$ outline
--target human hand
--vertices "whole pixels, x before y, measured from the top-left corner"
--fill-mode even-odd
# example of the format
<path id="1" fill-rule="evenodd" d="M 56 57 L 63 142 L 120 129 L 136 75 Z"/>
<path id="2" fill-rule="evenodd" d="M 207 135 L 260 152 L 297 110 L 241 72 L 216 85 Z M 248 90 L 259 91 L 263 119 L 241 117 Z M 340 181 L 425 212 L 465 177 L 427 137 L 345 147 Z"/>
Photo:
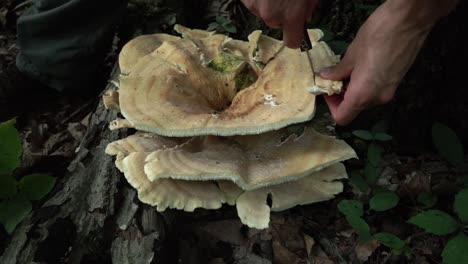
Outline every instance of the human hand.
<path id="1" fill-rule="evenodd" d="M 304 25 L 310 21 L 313 12 L 317 4 L 318 0 L 296 0 L 292 1 L 284 0 L 241 0 L 246 7 L 254 14 L 262 18 L 269 27 L 276 28 L 283 28 L 283 40 L 285 45 L 290 48 L 299 48 L 303 39 Z"/>
<path id="2" fill-rule="evenodd" d="M 391 5 L 391 1 L 387 1 L 373 13 L 360 29 L 356 37 L 349 47 L 343 59 L 337 66 L 320 72 L 321 78 L 335 80 L 344 80 L 349 78 L 349 83 L 344 94 L 324 97 L 337 124 L 344 125 L 349 123 L 362 111 L 366 108 L 391 101 L 400 82 L 414 61 L 436 19 L 430 19 L 426 21 L 419 19 L 414 19 L 410 16 L 420 13 L 412 13 L 400 8 L 408 8 L 403 5 L 399 6 Z M 407 5 L 418 1 L 405 1 Z"/>

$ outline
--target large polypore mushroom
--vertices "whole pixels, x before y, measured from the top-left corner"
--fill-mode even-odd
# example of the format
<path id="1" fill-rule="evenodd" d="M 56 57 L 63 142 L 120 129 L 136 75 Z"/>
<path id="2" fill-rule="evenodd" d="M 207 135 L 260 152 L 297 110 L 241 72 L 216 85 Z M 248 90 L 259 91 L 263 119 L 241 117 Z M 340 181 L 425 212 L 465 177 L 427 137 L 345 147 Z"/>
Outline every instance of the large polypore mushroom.
<path id="1" fill-rule="evenodd" d="M 356 156 L 355 152 L 344 142 L 318 133 L 308 125 L 300 132 L 283 127 L 293 124 L 311 120 L 315 112 L 315 94 L 308 92 L 308 87 L 315 92 L 331 94 L 341 91 L 341 83 L 322 80 L 312 73 L 305 53 L 284 47 L 281 41 L 262 35 L 260 31 L 253 32 L 246 41 L 235 40 L 225 36 L 201 30 L 192 30 L 178 25 L 175 29 L 181 34 L 183 38 L 162 34 L 158 34 L 138 37 L 127 44 L 120 54 L 119 61 L 122 72 L 119 92 L 107 93 L 104 99 L 110 108 L 120 110 L 125 119 L 116 120 L 111 124 L 111 128 L 132 127 L 145 131 L 109 144 L 105 152 L 116 157 L 116 165 L 124 174 L 131 186 L 137 189 L 139 199 L 143 202 L 157 207 L 161 211 L 171 207 L 191 212 L 198 208 L 217 209 L 224 203 L 235 205 L 242 222 L 250 227 L 263 228 L 268 227 L 270 211 L 280 211 L 296 206 L 330 199 L 343 190 L 343 183 L 334 181 L 347 177 L 344 166 L 339 162 Z M 338 59 L 324 42 L 318 42 L 324 34 L 318 30 L 308 30 L 314 47 L 310 53 L 315 71 L 336 64 Z M 271 198 L 271 207 L 266 202 Z"/>
<path id="2" fill-rule="evenodd" d="M 212 180 L 228 180 L 232 181 L 245 190 L 252 190 L 262 187 L 296 180 L 340 161 L 355 157 L 355 152 L 344 142 L 317 133 L 311 129 L 306 129 L 298 138 L 295 134 L 288 136 L 285 130 L 274 131 L 253 136 L 238 136 L 227 138 L 209 136 L 196 138 L 177 148 L 155 151 L 146 158 L 145 172 L 150 180 L 166 178 L 195 181 Z"/>
<path id="3" fill-rule="evenodd" d="M 113 142 L 108 145 L 106 149 L 106 153 L 112 155 L 117 155 L 116 162 L 116 166 L 125 176 L 130 185 L 137 190 L 139 199 L 143 202 L 157 207 L 158 211 L 163 211 L 167 208 L 174 208 L 192 212 L 195 208 L 218 209 L 225 201 L 225 195 L 214 182 L 206 182 L 178 181 L 170 179 L 163 179 L 151 181 L 146 176 L 144 171 L 145 159 L 152 151 L 161 150 L 177 146 L 185 141 L 177 138 L 173 139 L 146 133 L 138 133 L 124 139 Z"/>
<path id="4" fill-rule="evenodd" d="M 183 30 L 183 39 L 173 39 L 166 37 L 151 36 L 138 38 L 123 48 L 125 56 L 121 56 L 120 63 L 128 74 L 120 79 L 120 107 L 123 115 L 136 129 L 168 136 L 223 135 L 223 136 L 257 134 L 281 128 L 291 124 L 312 120 L 315 108 L 315 95 L 308 92 L 306 88 L 317 86 L 319 78 L 314 76 L 310 68 L 307 56 L 303 51 L 286 48 L 281 42 L 254 32 L 249 38 L 250 42 L 235 41 L 223 35 L 211 34 L 190 34 L 188 29 Z M 314 47 L 310 52 L 316 70 L 336 64 L 338 59 L 324 42 L 318 42 L 316 31 L 311 31 Z M 319 81 L 326 86 L 320 88 L 332 92 L 339 92 L 341 82 L 329 82 Z M 149 54 L 142 56 L 149 46 L 157 48 Z M 139 60 L 130 59 L 130 53 Z M 148 44 L 151 40 L 155 41 L 153 46 Z"/>
<path id="5" fill-rule="evenodd" d="M 139 199 L 144 202 L 156 206 L 161 212 L 167 208 L 174 208 L 191 211 L 197 208 L 218 209 L 224 202 L 232 205 L 237 204 L 238 213 L 243 223 L 256 228 L 264 228 L 268 226 L 270 210 L 266 203 L 268 195 L 272 196 L 272 211 L 280 211 L 296 206 L 330 199 L 342 191 L 342 183 L 333 181 L 347 177 L 343 165 L 336 162 L 356 156 L 354 151 L 343 142 L 317 133 L 307 128 L 299 137 L 294 134 L 288 136 L 287 129 L 254 136 L 237 136 L 233 138 L 221 138 L 212 136 L 196 137 L 189 139 L 163 137 L 148 133 L 138 133 L 108 145 L 106 153 L 117 156 L 116 165 L 124 174 L 127 180 L 138 192 Z"/>

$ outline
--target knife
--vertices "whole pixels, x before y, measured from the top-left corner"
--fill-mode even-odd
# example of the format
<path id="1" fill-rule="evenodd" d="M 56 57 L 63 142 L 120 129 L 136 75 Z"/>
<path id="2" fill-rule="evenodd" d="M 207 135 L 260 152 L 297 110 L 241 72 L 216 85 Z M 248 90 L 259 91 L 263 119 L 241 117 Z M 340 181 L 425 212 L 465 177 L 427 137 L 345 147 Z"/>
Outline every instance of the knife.
<path id="1" fill-rule="evenodd" d="M 317 74 L 314 69 L 311 57 L 309 53 L 309 51 L 313 48 L 307 29 L 307 24 L 305 24 L 304 27 L 304 31 L 302 44 L 300 50 L 306 53 L 311 70 L 315 77 L 316 73 Z"/>

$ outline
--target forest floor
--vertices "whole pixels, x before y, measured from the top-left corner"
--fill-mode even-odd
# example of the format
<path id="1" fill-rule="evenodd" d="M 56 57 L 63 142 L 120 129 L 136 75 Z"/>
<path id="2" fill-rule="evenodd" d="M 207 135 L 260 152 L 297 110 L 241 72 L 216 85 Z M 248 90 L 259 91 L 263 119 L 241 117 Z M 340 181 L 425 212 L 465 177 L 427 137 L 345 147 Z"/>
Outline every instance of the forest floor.
<path id="1" fill-rule="evenodd" d="M 441 122 L 453 129 L 465 146 L 468 146 L 468 90 L 464 78 L 468 56 L 468 43 L 459 36 L 468 35 L 467 6 L 466 2 L 453 14 L 439 23 L 433 31 L 419 57 L 401 85 L 395 99 L 388 105 L 364 113 L 350 126 L 336 129 L 338 135 L 356 149 L 360 158 L 347 163 L 347 169 L 353 180 L 345 182 L 345 191 L 332 201 L 298 207 L 279 213 L 273 213 L 269 229 L 259 231 L 246 228 L 238 219 L 235 208 L 225 207 L 216 211 L 198 210 L 194 213 L 169 212 L 174 218 L 172 233 L 163 247 L 177 255 L 179 263 L 398 263 L 442 263 L 442 250 L 456 234 L 434 235 L 407 222 L 418 213 L 431 209 L 443 211 L 457 219 L 453 206 L 455 194 L 464 187 L 468 173 L 466 160 L 456 166 L 437 153 L 432 141 L 431 128 L 435 122 Z M 23 164 L 18 173 L 46 171 L 54 175 L 64 174 L 87 128 L 89 116 L 99 98 L 97 93 L 78 102 L 71 98 L 57 98 L 47 106 L 18 119 L 18 127 L 22 135 L 24 149 Z M 176 23 L 203 29 L 219 15 L 230 19 L 237 30 L 233 37 L 243 39 L 254 29 L 261 28 L 270 35 L 280 37 L 278 31 L 270 30 L 251 14 L 237 1 L 203 1 L 203 5 L 187 6 L 182 14 L 176 10 L 182 7 L 168 1 L 130 0 L 129 12 L 114 41 L 113 50 L 106 58 L 105 72 L 110 73 L 122 44 L 134 35 L 161 32 L 173 33 L 172 26 Z M 361 25 L 379 1 L 353 1 L 335 0 L 322 4 L 312 25 L 334 33 L 329 40 L 335 42 L 336 51 L 341 52 L 353 38 Z M 17 1 L 7 0 L 0 3 L 0 75 L 14 63 L 17 52 L 15 22 L 22 9 L 14 11 Z M 392 249 L 391 243 L 373 238 L 363 239 L 363 233 L 354 229 L 337 207 L 342 200 L 357 200 L 365 209 L 360 219 L 366 222 L 371 234 L 386 232 L 395 235 L 406 243 L 403 247 Z M 387 210 L 371 210 L 371 198 L 383 190 L 397 194 L 399 203 Z M 366 140 L 355 130 L 373 130 L 392 135 L 391 141 Z M 377 145 L 381 152 L 381 158 L 370 173 L 366 166 L 373 158 L 367 154 L 371 145 Z M 0 256 L 8 241 L 8 235 L 0 228 Z"/>

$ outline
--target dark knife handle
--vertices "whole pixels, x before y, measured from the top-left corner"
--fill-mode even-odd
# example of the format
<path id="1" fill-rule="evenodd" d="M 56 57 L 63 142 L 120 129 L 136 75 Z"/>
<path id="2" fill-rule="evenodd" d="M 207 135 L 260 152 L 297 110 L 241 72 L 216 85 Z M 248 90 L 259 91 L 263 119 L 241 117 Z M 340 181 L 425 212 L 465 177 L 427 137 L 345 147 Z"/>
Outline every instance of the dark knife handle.
<path id="1" fill-rule="evenodd" d="M 301 47 L 301 51 L 304 51 L 312 49 L 312 45 L 307 29 L 307 24 L 304 24 L 303 31 L 303 39 Z"/>

